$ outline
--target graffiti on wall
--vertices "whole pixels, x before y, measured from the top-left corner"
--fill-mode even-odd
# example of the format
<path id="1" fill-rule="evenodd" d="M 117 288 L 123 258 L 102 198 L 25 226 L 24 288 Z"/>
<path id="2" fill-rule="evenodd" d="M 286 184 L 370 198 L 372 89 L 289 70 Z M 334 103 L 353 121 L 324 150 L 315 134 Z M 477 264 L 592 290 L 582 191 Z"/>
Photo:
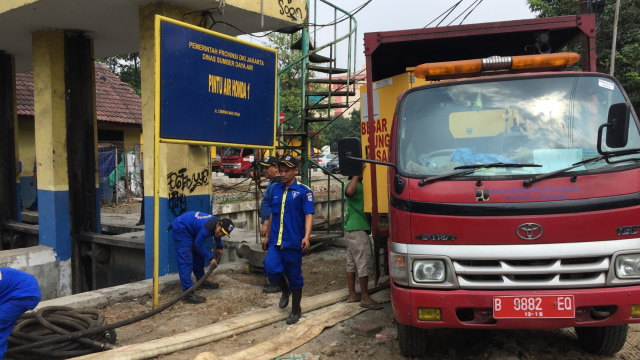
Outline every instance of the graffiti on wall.
<path id="1" fill-rule="evenodd" d="M 303 13 L 301 8 L 294 5 L 292 5 L 293 0 L 278 0 L 280 8 L 280 14 L 286 16 L 295 21 L 300 21 L 303 17 Z"/>
<path id="2" fill-rule="evenodd" d="M 198 188 L 204 186 L 208 186 L 209 182 L 209 170 L 207 166 L 198 172 L 189 173 L 187 168 L 183 168 L 176 172 L 170 172 L 167 176 L 169 194 L 168 197 L 168 205 L 171 212 L 176 217 L 186 212 L 186 199 L 187 195 L 193 193 Z"/>

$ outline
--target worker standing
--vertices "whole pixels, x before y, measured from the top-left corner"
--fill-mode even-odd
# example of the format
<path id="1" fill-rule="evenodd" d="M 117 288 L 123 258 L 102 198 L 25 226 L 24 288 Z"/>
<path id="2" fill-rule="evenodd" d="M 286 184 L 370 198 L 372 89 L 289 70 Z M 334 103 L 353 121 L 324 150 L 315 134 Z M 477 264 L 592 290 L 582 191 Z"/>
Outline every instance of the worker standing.
<path id="1" fill-rule="evenodd" d="M 263 250 L 268 250 L 264 263 L 264 270 L 271 283 L 278 284 L 282 291 L 279 307 L 283 309 L 288 305 L 290 292 L 292 295 L 292 310 L 286 321 L 287 324 L 294 324 L 301 318 L 301 310 L 300 306 L 303 286 L 302 265 L 302 258 L 309 249 L 314 210 L 313 191 L 304 184 L 299 184 L 295 178 L 299 165 L 299 160 L 293 156 L 287 155 L 280 160 L 279 167 L 282 182 L 274 185 L 271 212 L 268 222 L 269 229 L 262 243 Z"/>
<path id="2" fill-rule="evenodd" d="M 273 188 L 274 184 L 282 182 L 279 173 L 277 157 L 266 157 L 258 163 L 262 166 L 264 177 L 268 179 L 269 181 L 265 190 L 260 206 L 261 225 L 260 232 L 261 238 L 264 238 L 269 230 L 268 226 L 268 222 L 271 211 L 271 204 Z M 281 291 L 280 287 L 273 283 L 266 282 L 263 287 L 263 292 L 268 293 L 275 293 Z"/>
<path id="3" fill-rule="evenodd" d="M 344 239 L 347 244 L 347 262 L 346 267 L 349 293 L 348 302 L 355 302 L 360 301 L 360 306 L 364 308 L 377 310 L 382 309 L 382 306 L 370 297 L 368 290 L 368 279 L 373 269 L 373 261 L 370 241 L 368 233 L 370 226 L 369 216 L 364 213 L 364 201 L 362 179 L 362 175 L 352 176 L 345 188 L 346 212 L 344 230 Z M 355 288 L 356 273 L 358 277 L 362 297 L 358 298 Z"/>
<path id="4" fill-rule="evenodd" d="M 229 236 L 233 228 L 233 222 L 227 218 L 220 219 L 216 216 L 201 212 L 187 212 L 176 218 L 171 224 L 172 236 L 175 246 L 180 280 L 184 291 L 188 290 L 194 283 L 191 278 L 192 272 L 198 281 L 204 274 L 205 260 L 211 266 L 218 265 L 212 253 L 205 248 L 205 240 L 209 237 L 213 236 L 217 246 L 215 254 L 223 256 L 223 245 L 221 237 L 225 235 Z M 205 302 L 206 298 L 191 292 L 185 299 L 186 302 L 196 304 Z M 203 288 L 218 289 L 219 283 L 205 281 L 199 286 Z"/>
<path id="5" fill-rule="evenodd" d="M 27 311 L 35 308 L 41 300 L 41 291 L 37 279 L 32 275 L 19 270 L 8 268 L 0 268 L 0 359 L 2 359 L 7 348 L 7 342 L 8 338 L 16 324 L 16 322 L 21 315 Z"/>

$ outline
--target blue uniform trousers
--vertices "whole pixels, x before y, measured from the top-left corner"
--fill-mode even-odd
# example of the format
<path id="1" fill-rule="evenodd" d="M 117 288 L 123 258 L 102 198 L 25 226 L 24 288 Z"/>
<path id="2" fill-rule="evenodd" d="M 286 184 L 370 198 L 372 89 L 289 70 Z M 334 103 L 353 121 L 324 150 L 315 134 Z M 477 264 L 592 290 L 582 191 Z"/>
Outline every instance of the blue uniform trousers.
<path id="1" fill-rule="evenodd" d="M 175 248 L 180 281 L 182 285 L 183 291 L 185 291 L 195 284 L 191 279 L 192 272 L 198 280 L 200 278 L 204 275 L 204 264 L 205 260 L 197 250 L 192 239 L 186 240 L 174 239 Z"/>
<path id="2" fill-rule="evenodd" d="M 31 296 L 19 298 L 15 298 L 3 303 L 1 298 L 0 302 L 0 359 L 2 359 L 7 348 L 7 340 L 13 329 L 18 319 L 23 313 L 36 307 L 40 301 L 41 298 L 38 293 L 38 296 Z"/>
<path id="3" fill-rule="evenodd" d="M 268 250 L 264 262 L 264 271 L 268 278 L 271 284 L 276 284 L 280 279 L 282 275 L 286 276 L 289 282 L 290 289 L 299 289 L 303 288 L 302 263 L 302 258 L 305 254 L 299 249 L 283 248 L 275 245 L 271 245 Z"/>

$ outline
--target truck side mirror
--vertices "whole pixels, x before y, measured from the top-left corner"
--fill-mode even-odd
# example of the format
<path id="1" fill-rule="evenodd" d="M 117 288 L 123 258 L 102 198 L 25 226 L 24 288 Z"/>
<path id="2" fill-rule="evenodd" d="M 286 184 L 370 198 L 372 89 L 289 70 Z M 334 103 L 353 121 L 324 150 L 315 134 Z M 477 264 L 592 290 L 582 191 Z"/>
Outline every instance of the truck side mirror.
<path id="1" fill-rule="evenodd" d="M 621 148 L 627 145 L 628 137 L 628 126 L 630 114 L 630 104 L 626 103 L 619 103 L 611 105 L 609 109 L 607 124 L 604 125 L 608 127 L 606 134 L 606 145 L 610 148 Z"/>
<path id="2" fill-rule="evenodd" d="M 339 170 L 342 175 L 349 176 L 354 176 L 362 174 L 363 170 L 363 162 L 350 158 L 362 158 L 361 140 L 356 137 L 345 138 L 339 139 L 338 144 Z"/>

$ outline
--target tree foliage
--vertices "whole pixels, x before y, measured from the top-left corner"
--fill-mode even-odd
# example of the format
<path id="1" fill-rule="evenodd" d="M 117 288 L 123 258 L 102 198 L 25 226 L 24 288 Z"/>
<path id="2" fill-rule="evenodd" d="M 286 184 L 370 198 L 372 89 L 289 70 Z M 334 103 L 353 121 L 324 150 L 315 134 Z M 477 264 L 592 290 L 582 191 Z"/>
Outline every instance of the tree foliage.
<path id="1" fill-rule="evenodd" d="M 131 85 L 132 88 L 139 97 L 141 94 L 141 83 L 140 62 L 139 53 L 137 52 L 98 59 L 99 62 L 105 63 L 110 70 L 119 76 L 120 80 Z"/>
<path id="2" fill-rule="evenodd" d="M 302 63 L 301 62 L 292 66 L 279 76 L 279 89 L 280 111 L 285 112 L 285 117 L 284 130 L 292 129 L 297 131 L 300 130 L 301 103 L 301 92 L 303 81 L 303 74 Z M 291 45 L 301 36 L 298 34 L 291 35 L 279 33 L 270 33 L 267 38 L 270 47 L 278 51 L 278 71 L 282 70 L 301 57 L 301 52 L 297 50 L 292 50 Z"/>
<path id="3" fill-rule="evenodd" d="M 640 16 L 640 1 L 634 0 L 621 0 L 617 32 L 614 74 L 624 87 L 634 107 L 640 110 L 640 27 L 636 24 Z M 593 4 L 604 5 L 601 13 L 597 15 L 596 53 L 597 71 L 605 73 L 610 73 L 614 21 L 616 0 L 591 2 Z M 528 0 L 529 8 L 534 12 L 538 12 L 538 17 L 546 17 L 570 15 L 576 15 L 579 11 L 579 3 L 575 0 Z"/>
<path id="4" fill-rule="evenodd" d="M 324 132 L 324 136 L 321 137 L 321 146 L 328 145 L 331 147 L 332 151 L 336 151 L 338 148 L 338 140 L 345 137 L 360 137 L 361 112 L 358 110 L 353 110 L 348 118 L 340 117 L 333 122 Z"/>

